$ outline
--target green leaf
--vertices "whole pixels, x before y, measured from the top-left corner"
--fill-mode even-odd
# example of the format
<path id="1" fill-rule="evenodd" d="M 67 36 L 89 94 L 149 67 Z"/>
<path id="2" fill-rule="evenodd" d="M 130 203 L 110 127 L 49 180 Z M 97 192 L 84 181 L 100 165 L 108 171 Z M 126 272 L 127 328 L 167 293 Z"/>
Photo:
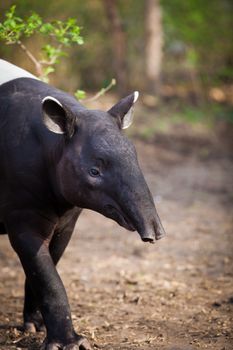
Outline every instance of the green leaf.
<path id="1" fill-rule="evenodd" d="M 49 66 L 43 70 L 44 75 L 46 76 L 51 73 L 55 71 L 54 67 L 50 66 Z"/>
<path id="2" fill-rule="evenodd" d="M 82 90 L 77 90 L 74 94 L 75 97 L 79 100 L 85 99 L 86 97 L 86 92 Z"/>

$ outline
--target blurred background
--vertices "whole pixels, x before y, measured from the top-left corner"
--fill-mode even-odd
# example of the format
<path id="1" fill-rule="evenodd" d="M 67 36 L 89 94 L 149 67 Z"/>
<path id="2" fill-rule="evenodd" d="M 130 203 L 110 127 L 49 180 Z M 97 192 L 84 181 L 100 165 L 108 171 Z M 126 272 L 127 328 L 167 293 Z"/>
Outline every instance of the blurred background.
<path id="1" fill-rule="evenodd" d="M 71 0 L 67 2 L 63 0 L 40 1 L 30 0 L 2 0 L 0 4 L 0 19 L 4 19 L 4 13 L 14 3 L 17 7 L 16 13 L 25 18 L 33 11 L 37 12 L 44 20 L 63 19 L 70 17 L 77 18 L 77 22 L 82 28 L 82 34 L 84 38 L 84 45 L 69 49 L 67 57 L 63 59 L 53 80 L 56 85 L 68 91 L 73 91 L 78 88 L 90 91 L 95 91 L 109 82 L 112 78 L 116 78 L 117 84 L 116 90 L 119 95 L 123 95 L 134 89 L 156 97 L 156 100 L 144 95 L 145 103 L 152 107 L 157 104 L 158 95 L 165 102 L 173 102 L 179 100 L 194 107 L 201 106 L 206 102 L 228 106 L 233 103 L 232 81 L 233 75 L 233 40 L 232 21 L 233 5 L 231 0 L 214 0 L 210 1 L 192 0 L 163 0 L 159 1 L 151 0 L 129 0 L 125 1 L 117 0 Z M 30 63 L 22 52 L 14 47 L 1 45 L 0 52 L 2 56 L 30 70 Z M 36 55 L 42 43 L 34 38 L 24 41 L 27 45 Z M 230 118 L 227 112 L 220 114 L 215 110 L 219 118 Z"/>
<path id="2" fill-rule="evenodd" d="M 66 50 L 66 57 L 61 58 L 55 73 L 50 75 L 50 83 L 71 93 L 78 89 L 83 90 L 92 95 L 110 83 L 114 77 L 117 83 L 108 96 L 102 99 L 100 103 L 109 99 L 124 96 L 135 90 L 139 90 L 141 94 L 140 101 L 145 113 L 155 112 L 152 118 L 147 117 L 150 124 L 133 131 L 148 140 L 157 132 L 163 132 L 172 127 L 185 123 L 192 128 L 207 127 L 216 132 L 232 147 L 233 99 L 233 22 L 232 18 L 233 4 L 231 0 L 214 0 L 210 1 L 192 0 L 136 0 L 85 0 L 71 0 L 67 2 L 63 0 L 40 1 L 32 0 L 2 0 L 0 4 L 0 22 L 4 19 L 5 12 L 14 4 L 18 16 L 25 18 L 35 11 L 46 21 L 57 19 L 65 20 L 70 17 L 76 18 L 84 40 L 84 45 L 74 45 Z M 0 56 L 32 72 L 36 73 L 33 65 L 23 51 L 15 45 L 6 45 L 0 42 Z M 39 58 L 41 50 L 47 39 L 40 36 L 33 36 L 23 40 L 25 44 L 34 55 Z"/>
<path id="3" fill-rule="evenodd" d="M 74 235 L 73 242 L 68 248 L 59 270 L 66 285 L 74 313 L 74 324 L 99 348 L 108 350 L 191 349 L 232 350 L 232 317 L 233 305 L 232 288 L 233 266 L 232 262 L 233 138 L 233 2 L 229 0 L 68 0 L 14 0 L 1 0 L 0 5 L 0 22 L 4 17 L 4 13 L 13 4 L 17 4 L 16 13 L 23 17 L 35 11 L 45 20 L 76 18 L 81 27 L 85 45 L 70 48 L 51 77 L 50 83 L 71 93 L 79 89 L 85 90 L 89 98 L 115 78 L 118 84 L 98 100 L 82 102 L 89 108 L 109 109 L 119 98 L 136 90 L 140 90 L 140 98 L 135 107 L 135 123 L 126 133 L 135 143 L 141 164 L 168 236 L 153 246 L 142 244 L 136 234 L 127 232 L 111 221 L 93 212 L 85 211 L 77 224 L 78 235 Z M 1 236 L 0 269 L 3 277 L 0 286 L 1 309 L 0 322 L 5 326 L 0 329 L 0 346 L 15 350 L 15 344 L 24 348 L 30 345 L 28 338 L 15 328 L 15 324 L 20 324 L 23 294 L 23 274 L 6 238 Z M 20 48 L 0 42 L 1 57 L 35 73 L 34 68 Z M 35 37 L 24 40 L 28 47 L 36 56 L 43 44 L 42 39 Z M 42 336 L 34 336 L 34 340 L 40 344 Z"/>

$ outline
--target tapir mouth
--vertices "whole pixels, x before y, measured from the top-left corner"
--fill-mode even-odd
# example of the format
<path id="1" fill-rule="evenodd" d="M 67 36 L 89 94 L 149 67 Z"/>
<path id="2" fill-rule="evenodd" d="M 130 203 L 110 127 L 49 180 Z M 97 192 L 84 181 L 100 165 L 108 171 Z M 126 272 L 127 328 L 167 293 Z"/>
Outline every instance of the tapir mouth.
<path id="1" fill-rule="evenodd" d="M 120 226 L 124 226 L 123 227 L 130 231 L 138 231 L 139 234 L 143 242 L 155 243 L 155 241 L 163 237 L 165 233 L 159 218 L 150 220 L 147 224 L 148 225 L 143 225 L 137 224 L 135 227 L 135 225 L 127 214 L 126 214 L 118 207 L 109 204 L 105 206 L 105 215 L 110 218 L 117 222 Z"/>
<path id="2" fill-rule="evenodd" d="M 128 216 L 124 213 L 122 211 L 120 208 L 116 208 L 116 207 L 109 204 L 105 205 L 106 215 L 107 216 L 115 221 L 121 226 L 125 228 L 130 231 L 136 231 L 136 229 L 133 224 L 130 220 Z"/>

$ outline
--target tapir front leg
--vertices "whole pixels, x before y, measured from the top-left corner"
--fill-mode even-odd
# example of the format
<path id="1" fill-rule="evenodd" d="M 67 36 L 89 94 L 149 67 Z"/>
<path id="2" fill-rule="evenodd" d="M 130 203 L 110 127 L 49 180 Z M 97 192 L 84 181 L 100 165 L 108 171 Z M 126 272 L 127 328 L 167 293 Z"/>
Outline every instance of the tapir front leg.
<path id="1" fill-rule="evenodd" d="M 64 349 L 75 350 L 80 349 L 85 350 L 90 350 L 91 348 L 89 344 L 86 340 L 75 333 L 73 328 L 68 300 L 63 284 L 57 272 L 49 251 L 49 238 L 53 232 L 55 225 L 43 217 L 30 211 L 17 211 L 7 217 L 6 221 L 10 239 L 12 246 L 18 255 L 20 259 L 30 286 L 35 296 L 44 321 L 47 332 L 47 336 L 45 344 L 45 350 L 52 350 Z"/>
<path id="2" fill-rule="evenodd" d="M 60 218 L 59 222 L 56 227 L 55 231 L 49 244 L 49 248 L 50 254 L 55 265 L 58 263 L 65 250 L 74 230 L 75 225 L 78 218 L 82 210 L 82 209 L 76 207 L 68 211 Z M 37 301 L 31 288 L 26 278 L 25 285 L 25 294 L 23 315 L 24 321 L 24 330 L 34 333 L 38 331 L 44 330 L 44 323 L 41 314 L 39 310 Z"/>
<path id="3" fill-rule="evenodd" d="M 24 307 L 23 312 L 23 314 L 24 330 L 31 333 L 35 333 L 38 331 L 44 331 L 45 329 L 44 322 L 40 311 L 38 305 L 38 303 L 34 294 L 26 277 L 25 282 Z"/>

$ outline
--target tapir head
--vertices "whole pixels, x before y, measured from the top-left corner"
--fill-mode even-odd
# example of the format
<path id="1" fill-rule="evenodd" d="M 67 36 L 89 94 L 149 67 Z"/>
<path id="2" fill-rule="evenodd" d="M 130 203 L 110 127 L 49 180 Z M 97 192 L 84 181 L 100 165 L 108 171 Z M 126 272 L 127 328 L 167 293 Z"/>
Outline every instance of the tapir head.
<path id="1" fill-rule="evenodd" d="M 164 231 L 155 207 L 152 197 L 138 163 L 135 149 L 132 143 L 124 136 L 122 129 L 129 127 L 132 122 L 132 115 L 133 107 L 138 97 L 138 91 L 121 100 L 107 112 L 96 110 L 89 110 L 81 106 L 77 101 L 70 104 L 66 99 L 48 96 L 44 98 L 42 105 L 44 124 L 53 132 L 60 134 L 65 141 L 63 152 L 56 166 L 56 175 L 59 189 L 67 202 L 76 206 L 94 210 L 114 220 L 120 225 L 131 231 L 137 230 L 143 241 L 152 243 L 163 235 Z"/>

